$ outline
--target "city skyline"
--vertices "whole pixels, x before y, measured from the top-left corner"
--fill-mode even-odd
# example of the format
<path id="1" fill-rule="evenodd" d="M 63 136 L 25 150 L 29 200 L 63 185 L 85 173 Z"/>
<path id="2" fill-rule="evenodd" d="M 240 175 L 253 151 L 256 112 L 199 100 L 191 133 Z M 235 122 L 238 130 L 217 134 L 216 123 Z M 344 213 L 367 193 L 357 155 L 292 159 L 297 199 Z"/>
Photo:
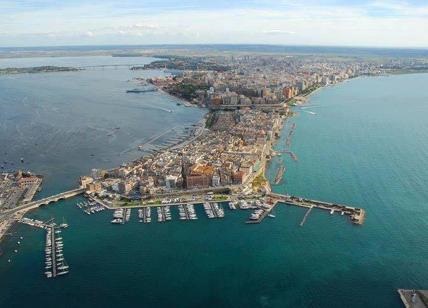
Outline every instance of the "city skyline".
<path id="1" fill-rule="evenodd" d="M 22 1 L 1 1 L 0 6 L 0 47 L 18 46 L 99 45 L 199 44 L 260 44 L 293 45 L 342 46 L 422 48 L 428 47 L 428 35 L 425 30 L 428 26 L 428 5 L 422 1 L 372 1 L 362 0 L 342 1 L 336 0 L 318 1 L 273 1 L 269 0 L 247 1 L 218 1 L 210 3 L 187 0 L 178 3 L 169 0 L 153 1 L 123 1 L 119 3 L 114 1 L 94 1 L 88 4 L 83 1 L 75 0 L 62 3 L 46 0 L 26 0 Z"/>

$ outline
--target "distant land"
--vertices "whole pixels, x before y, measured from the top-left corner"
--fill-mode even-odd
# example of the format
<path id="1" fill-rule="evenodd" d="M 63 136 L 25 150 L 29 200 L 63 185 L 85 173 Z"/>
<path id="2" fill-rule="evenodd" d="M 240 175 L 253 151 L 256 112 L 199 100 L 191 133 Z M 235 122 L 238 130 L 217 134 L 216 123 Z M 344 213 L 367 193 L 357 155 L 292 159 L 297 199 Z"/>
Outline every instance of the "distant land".
<path id="1" fill-rule="evenodd" d="M 170 53 L 179 54 L 184 51 L 190 52 L 195 55 L 199 54 L 214 53 L 226 54 L 229 53 L 280 53 L 294 55 L 317 55 L 367 57 L 428 57 L 428 49 L 411 48 L 381 48 L 359 47 L 343 47 L 339 46 L 335 47 L 328 46 L 291 46 L 283 45 L 239 44 L 235 45 L 229 44 L 197 44 L 193 45 L 109 45 L 87 46 L 57 46 L 35 47 L 0 47 L 0 58 L 23 57 L 52 56 L 108 55 L 121 56 L 150 56 L 158 53 L 162 54 L 166 52 Z"/>
<path id="2" fill-rule="evenodd" d="M 56 72 L 61 72 L 78 71 L 82 69 L 80 69 L 71 67 L 49 66 L 36 66 L 38 67 L 34 67 L 16 68 L 17 67 L 10 68 L 6 68 L 0 69 L 0 75 L 13 74 L 35 73 Z"/>

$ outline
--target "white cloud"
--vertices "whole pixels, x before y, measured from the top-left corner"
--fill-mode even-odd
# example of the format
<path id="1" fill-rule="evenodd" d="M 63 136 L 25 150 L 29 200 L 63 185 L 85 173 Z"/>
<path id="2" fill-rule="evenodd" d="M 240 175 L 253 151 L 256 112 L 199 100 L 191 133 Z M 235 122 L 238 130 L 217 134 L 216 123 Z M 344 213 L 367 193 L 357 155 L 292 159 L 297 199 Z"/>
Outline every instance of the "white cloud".
<path id="1" fill-rule="evenodd" d="M 272 29 L 270 30 L 266 30 L 261 33 L 263 33 L 269 35 L 292 35 L 297 33 L 294 31 L 289 31 L 277 29 Z"/>
<path id="2" fill-rule="evenodd" d="M 163 10 L 155 13 L 142 10 L 123 10 L 117 11 L 108 6 L 92 5 L 58 9 L 43 9 L 37 12 L 16 12 L 12 14 L 0 13 L 0 46 L 74 44 L 143 44 L 166 43 L 261 43 L 278 44 L 378 46 L 428 47 L 428 7 L 414 7 L 403 1 L 385 1 L 377 0 L 366 6 L 338 6 L 304 5 L 300 2 L 284 2 L 287 6 L 283 9 L 269 9 L 268 2 L 259 9 L 249 8 L 207 10 L 189 8 L 185 10 Z"/>

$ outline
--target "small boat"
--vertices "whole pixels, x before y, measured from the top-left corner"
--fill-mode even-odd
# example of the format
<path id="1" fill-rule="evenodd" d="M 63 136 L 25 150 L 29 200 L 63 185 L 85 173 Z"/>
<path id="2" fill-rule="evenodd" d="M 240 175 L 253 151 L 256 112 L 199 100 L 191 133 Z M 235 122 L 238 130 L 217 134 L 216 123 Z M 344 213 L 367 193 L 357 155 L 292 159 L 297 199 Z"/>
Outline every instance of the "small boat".
<path id="1" fill-rule="evenodd" d="M 66 270 L 63 270 L 65 271 L 58 272 L 57 275 L 63 275 L 68 273 L 70 271 Z"/>
<path id="2" fill-rule="evenodd" d="M 68 226 L 68 224 L 67 223 L 64 223 L 60 224 L 60 227 L 63 228 L 67 228 Z"/>
<path id="3" fill-rule="evenodd" d="M 331 215 L 334 214 L 335 210 L 333 208 L 330 212 Z"/>
<path id="4" fill-rule="evenodd" d="M 277 217 L 273 214 L 268 214 L 268 217 L 273 218 Z"/>

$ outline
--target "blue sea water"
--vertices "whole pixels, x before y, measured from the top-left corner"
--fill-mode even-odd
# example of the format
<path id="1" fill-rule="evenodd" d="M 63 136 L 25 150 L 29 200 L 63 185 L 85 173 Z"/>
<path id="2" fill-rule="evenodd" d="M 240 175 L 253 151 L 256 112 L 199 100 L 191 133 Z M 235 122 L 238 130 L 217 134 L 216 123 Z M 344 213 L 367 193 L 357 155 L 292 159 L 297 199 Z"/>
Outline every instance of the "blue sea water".
<path id="1" fill-rule="evenodd" d="M 205 111 L 194 108 L 185 108 L 176 104 L 178 100 L 162 93 L 156 92 L 133 94 L 125 91 L 138 87 L 134 77 L 144 77 L 163 76 L 163 72 L 157 70 L 141 71 L 132 71 L 126 67 L 92 68 L 77 72 L 61 72 L 37 74 L 25 74 L 0 76 L 0 164 L 8 170 L 22 168 L 45 175 L 43 195 L 48 195 L 76 186 L 78 177 L 89 173 L 92 168 L 107 168 L 116 166 L 141 156 L 138 146 L 151 137 L 171 128 L 188 126 L 198 121 Z M 94 57 L 68 57 L 0 59 L 0 67 L 26 67 L 46 65 L 68 66 L 75 67 L 120 64 L 143 64 L 151 62 L 154 58 L 98 56 Z M 25 164 L 20 163 L 20 157 L 24 158 Z"/>
<path id="2" fill-rule="evenodd" d="M 284 160 L 287 168 L 284 182 L 274 186 L 275 191 L 357 206 L 366 209 L 367 217 L 364 226 L 354 226 L 344 217 L 314 209 L 303 227 L 298 227 L 305 210 L 280 204 L 275 211 L 276 219 L 268 219 L 258 225 L 245 225 L 249 212 L 227 210 L 225 219 L 213 221 L 206 218 L 201 207 L 197 207 L 199 220 L 192 222 L 179 221 L 177 212 L 173 209 L 173 222 L 161 224 L 154 221 L 147 225 L 138 223 L 135 210 L 128 224 L 122 226 L 110 225 L 111 213 L 105 212 L 89 216 L 82 213 L 74 204 L 80 199 L 67 200 L 32 212 L 29 216 L 44 219 L 65 217 L 70 227 L 63 232 L 65 257 L 72 269 L 67 276 L 48 280 L 43 275 L 44 232 L 20 225 L 13 227 L 11 235 L 1 245 L 6 254 L 0 258 L 0 307 L 115 307 L 119 306 L 170 307 L 339 307 L 401 307 L 396 288 L 428 288 L 428 212 L 426 184 L 428 180 L 428 123 L 425 116 L 428 110 L 428 94 L 422 90 L 428 81 L 428 74 L 357 79 L 318 91 L 312 95 L 307 105 L 296 109 L 296 116 L 288 120 L 277 146 L 279 150 L 285 148 L 285 138 L 293 122 L 297 124 L 290 148 L 298 157 L 297 163 L 285 155 L 274 158 L 268 172 L 270 179 L 274 177 L 279 160 Z M 138 119 L 125 107 L 115 107 L 115 103 L 136 105 L 117 93 L 117 99 L 107 103 L 109 127 L 120 126 L 124 134 L 139 134 Z M 50 172 L 56 189 L 71 184 L 75 179 L 64 178 L 63 167 L 68 158 L 78 169 L 72 175 L 90 168 L 90 163 L 79 164 L 81 157 L 58 154 L 58 163 L 51 167 L 48 159 L 40 171 Z M 125 157 L 113 158 L 130 145 L 118 143 L 113 148 L 101 142 L 96 157 L 105 150 L 110 153 L 104 164 L 113 164 Z M 30 76 L 38 87 L 25 96 L 30 99 L 51 85 L 55 77 L 42 83 L 38 80 L 47 76 Z M 79 124 L 89 126 L 91 117 L 83 115 L 81 101 L 78 106 L 67 110 L 80 113 Z M 57 147 L 66 146 L 68 138 L 60 138 L 45 154 L 48 158 Z M 105 88 L 126 87 L 121 76 Z M 69 148 L 90 146 L 92 135 Z M 162 125 L 175 125 L 166 112 L 162 114 Z M 148 126 L 160 116 L 154 112 L 142 125 Z M 64 85 L 60 90 L 51 87 L 53 94 L 60 96 L 68 87 Z M 95 104 L 103 99 L 91 98 L 99 92 L 94 90 L 87 100 Z M 179 118 L 197 111 L 183 108 Z M 74 121 L 67 122 L 65 115 L 61 124 L 74 128 Z M 0 107 L 9 112 L 2 93 Z M 4 147 L 4 132 L 0 130 L 0 147 Z M 18 94 L 26 90 L 16 82 Z M 17 245 L 17 236 L 23 236 L 22 245 Z M 162 97 L 160 104 L 167 104 L 170 99 Z M 91 91 L 88 87 L 81 97 L 86 97 Z M 68 104 L 72 106 L 77 102 L 71 99 Z M 66 107 L 60 104 L 58 113 Z M 1 78 L 0 87 L 6 88 Z M 24 109 L 17 109 L 16 116 Z M 22 156 L 17 149 L 16 157 Z"/>

